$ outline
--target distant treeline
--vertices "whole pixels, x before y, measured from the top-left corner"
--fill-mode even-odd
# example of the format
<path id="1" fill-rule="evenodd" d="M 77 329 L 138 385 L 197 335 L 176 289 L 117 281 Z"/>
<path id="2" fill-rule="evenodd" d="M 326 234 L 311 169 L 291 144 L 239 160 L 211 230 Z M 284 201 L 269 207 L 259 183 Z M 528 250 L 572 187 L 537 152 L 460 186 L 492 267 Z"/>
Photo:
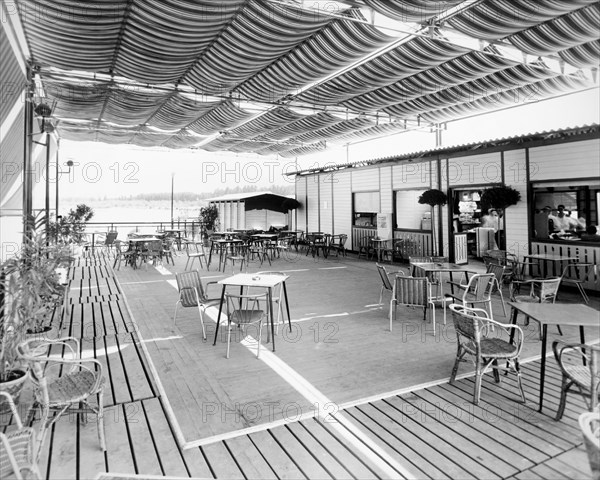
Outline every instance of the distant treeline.
<path id="1" fill-rule="evenodd" d="M 191 192 L 182 192 L 174 193 L 173 197 L 174 201 L 201 201 L 209 198 L 218 197 L 224 195 L 239 193 L 249 193 L 257 191 L 264 191 L 266 189 L 255 186 L 238 186 L 234 187 L 228 187 L 216 190 L 212 192 L 199 194 Z M 166 193 L 148 193 L 135 195 L 123 196 L 118 197 L 119 200 L 133 200 L 156 201 L 171 200 L 171 192 Z M 284 196 L 294 194 L 294 185 L 289 185 L 283 186 L 273 185 L 268 190 L 273 193 Z"/>

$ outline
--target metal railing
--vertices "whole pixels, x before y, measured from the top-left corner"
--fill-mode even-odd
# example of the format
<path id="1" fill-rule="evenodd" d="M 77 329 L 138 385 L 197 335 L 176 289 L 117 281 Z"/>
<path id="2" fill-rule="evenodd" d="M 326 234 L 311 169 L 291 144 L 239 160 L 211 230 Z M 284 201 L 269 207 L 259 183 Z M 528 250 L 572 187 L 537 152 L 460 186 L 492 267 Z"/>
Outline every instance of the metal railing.
<path id="1" fill-rule="evenodd" d="M 164 231 L 170 229 L 174 229 L 181 230 L 186 237 L 193 237 L 202 231 L 203 223 L 197 220 L 174 220 L 172 224 L 171 221 L 145 222 L 87 222 L 86 227 L 91 230 L 96 230 L 117 231 L 121 236 L 125 237 L 127 233 L 149 234 Z"/>

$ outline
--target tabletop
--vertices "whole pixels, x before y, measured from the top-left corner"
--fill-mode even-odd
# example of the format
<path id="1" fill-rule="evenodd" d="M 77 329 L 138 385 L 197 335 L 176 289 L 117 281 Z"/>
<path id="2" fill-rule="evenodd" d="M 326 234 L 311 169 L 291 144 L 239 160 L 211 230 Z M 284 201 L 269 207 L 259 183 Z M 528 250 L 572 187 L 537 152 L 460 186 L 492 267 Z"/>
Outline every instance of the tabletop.
<path id="1" fill-rule="evenodd" d="M 141 237 L 136 237 L 128 238 L 127 241 L 131 243 L 143 242 L 154 241 L 160 241 L 161 239 L 155 236 L 145 236 Z"/>
<path id="2" fill-rule="evenodd" d="M 565 256 L 549 254 L 541 254 L 540 253 L 536 254 L 524 255 L 524 258 L 539 259 L 543 260 L 556 261 L 563 261 L 578 260 L 578 257 L 569 256 Z"/>
<path id="3" fill-rule="evenodd" d="M 550 325 L 571 326 L 600 326 L 600 312 L 584 304 L 558 303 L 539 303 L 517 302 L 508 301 L 508 304 L 528 316 L 542 324 Z"/>
<path id="4" fill-rule="evenodd" d="M 274 233 L 268 234 L 262 233 L 264 234 L 255 234 L 251 235 L 252 238 L 261 239 L 271 239 L 276 238 L 278 237 L 278 233 Z"/>
<path id="5" fill-rule="evenodd" d="M 286 275 L 263 275 L 240 273 L 219 281 L 217 283 L 225 286 L 230 285 L 241 286 L 270 288 L 274 287 L 287 280 L 290 277 Z"/>
<path id="6" fill-rule="evenodd" d="M 426 272 L 460 272 L 477 273 L 474 271 L 466 268 L 462 265 L 458 265 L 453 263 L 434 263 L 432 262 L 428 263 L 416 262 L 411 264 L 411 266 L 421 269 Z"/>

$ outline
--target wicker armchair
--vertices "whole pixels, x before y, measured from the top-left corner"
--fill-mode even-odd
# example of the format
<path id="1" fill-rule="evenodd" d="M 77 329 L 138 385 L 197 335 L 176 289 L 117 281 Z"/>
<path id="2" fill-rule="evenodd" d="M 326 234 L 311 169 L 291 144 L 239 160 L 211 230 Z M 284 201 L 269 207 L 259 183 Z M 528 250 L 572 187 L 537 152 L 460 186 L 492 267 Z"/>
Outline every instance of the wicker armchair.
<path id="1" fill-rule="evenodd" d="M 103 398 L 105 378 L 102 373 L 102 364 L 94 359 L 81 359 L 79 355 L 80 349 L 79 341 L 73 337 L 65 337 L 55 340 L 40 341 L 37 337 L 18 345 L 19 356 L 29 364 L 29 372 L 34 388 L 34 403 L 30 411 L 31 416 L 39 406 L 42 415 L 36 455 L 36 461 L 39 456 L 48 428 L 66 412 L 82 413 L 82 421 L 86 421 L 86 416 L 90 411 L 96 414 L 99 440 L 102 450 L 106 452 L 103 417 Z M 97 406 L 89 403 L 95 396 L 97 400 Z M 50 416 L 51 411 L 54 415 Z"/>
<path id="2" fill-rule="evenodd" d="M 593 479 L 600 479 L 600 410 L 597 409 L 593 412 L 584 412 L 579 417 L 579 423 L 583 436 Z"/>
<path id="3" fill-rule="evenodd" d="M 24 478 L 31 478 L 31 474 L 38 480 L 41 476 L 35 459 L 36 439 L 35 431 L 30 427 L 24 427 L 11 395 L 5 391 L 0 391 L 0 396 L 5 397 L 5 401 L 9 405 L 14 423 L 16 428 L 12 429 L 0 434 L 0 478 L 6 479 L 13 473 L 15 478 L 21 480 L 25 471 L 32 473 Z"/>
<path id="4" fill-rule="evenodd" d="M 586 402 L 589 411 L 593 411 L 598 406 L 600 390 L 600 346 L 596 345 L 576 344 L 568 344 L 556 339 L 552 345 L 554 354 L 557 362 L 562 372 L 562 378 L 561 397 L 557 413 L 555 419 L 560 420 L 563 415 L 566 404 L 566 396 L 572 386 L 576 386 Z M 588 365 L 584 365 L 582 361 L 585 361 Z"/>
<path id="5" fill-rule="evenodd" d="M 518 385 L 523 403 L 527 402 L 521 382 L 521 377 L 518 359 L 521 351 L 524 337 L 522 329 L 515 325 L 506 325 L 489 319 L 486 311 L 482 309 L 474 309 L 458 304 L 451 304 L 450 307 L 456 332 L 458 345 L 456 358 L 450 380 L 450 385 L 455 382 L 459 364 L 468 355 L 472 356 L 475 369 L 474 405 L 479 404 L 482 378 L 489 369 L 493 369 L 495 381 L 500 382 L 499 370 L 516 372 Z M 511 329 L 514 333 L 514 344 L 510 342 Z M 506 366 L 500 366 L 499 361 L 503 363 L 506 361 Z M 488 336 L 488 332 L 494 330 L 493 335 Z"/>

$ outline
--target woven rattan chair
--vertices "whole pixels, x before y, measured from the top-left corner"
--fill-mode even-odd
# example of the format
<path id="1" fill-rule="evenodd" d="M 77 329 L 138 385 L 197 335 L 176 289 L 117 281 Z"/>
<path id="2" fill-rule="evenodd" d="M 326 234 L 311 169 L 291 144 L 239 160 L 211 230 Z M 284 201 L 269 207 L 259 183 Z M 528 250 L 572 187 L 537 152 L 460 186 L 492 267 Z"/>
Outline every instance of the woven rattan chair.
<path id="1" fill-rule="evenodd" d="M 573 264 L 568 264 L 563 271 L 562 276 L 562 285 L 568 285 L 577 287 L 583 298 L 585 303 L 589 305 L 589 298 L 583 285 L 589 280 L 591 279 L 595 268 L 595 265 L 591 263 L 575 263 Z"/>
<path id="2" fill-rule="evenodd" d="M 559 340 L 555 340 L 552 345 L 554 354 L 562 373 L 562 378 L 561 397 L 557 413 L 555 419 L 560 420 L 563 415 L 566 404 L 566 397 L 571 387 L 575 386 L 584 398 L 587 404 L 588 410 L 592 411 L 598 406 L 600 390 L 600 346 L 596 345 L 576 344 L 568 344 Z M 583 360 L 588 364 L 583 366 Z"/>
<path id="3" fill-rule="evenodd" d="M 82 422 L 86 421 L 88 412 L 96 413 L 97 419 L 98 436 L 102 450 L 106 452 L 103 417 L 103 397 L 105 381 L 100 361 L 90 358 L 83 359 L 79 357 L 80 347 L 79 341 L 73 337 L 66 337 L 55 340 L 40 341 L 39 338 L 33 338 L 19 345 L 18 350 L 20 356 L 29 366 L 29 374 L 34 387 L 34 403 L 29 413 L 34 413 L 36 408 L 40 408 L 42 416 L 36 455 L 36 461 L 39 456 L 47 431 L 65 412 L 82 414 Z M 90 403 L 93 398 L 97 398 L 97 405 Z"/>
<path id="4" fill-rule="evenodd" d="M 30 427 L 24 427 L 11 395 L 6 392 L 0 391 L 0 397 L 4 397 L 5 402 L 9 405 L 12 415 L 13 423 L 15 428 L 11 428 L 4 433 L 0 433 L 0 478 L 6 479 L 13 475 L 15 479 L 32 478 L 40 479 L 41 477 L 35 457 L 37 444 L 35 430 Z"/>
<path id="5" fill-rule="evenodd" d="M 467 355 L 472 357 L 475 368 L 474 405 L 479 404 L 482 378 L 489 369 L 493 369 L 495 381 L 499 384 L 500 380 L 499 371 L 515 371 L 518 384 L 523 403 L 526 402 L 525 395 L 521 382 L 521 377 L 518 359 L 521 351 L 524 337 L 523 332 L 517 325 L 506 325 L 489 319 L 486 310 L 477 308 L 469 308 L 465 305 L 450 304 L 457 338 L 457 353 L 450 380 L 450 385 L 455 382 L 459 364 Z M 511 329 L 514 334 L 513 344 L 510 341 Z M 493 330 L 494 334 L 488 334 Z"/>
<path id="6" fill-rule="evenodd" d="M 206 340 L 206 334 L 203 316 L 205 309 L 210 306 L 220 303 L 220 298 L 208 298 L 201 281 L 200 274 L 197 270 L 187 271 L 176 274 L 176 280 L 179 293 L 179 297 L 176 303 L 173 321 L 175 325 L 179 305 L 185 308 L 197 308 L 199 313 L 200 321 L 204 340 Z M 218 282 L 208 282 L 207 287 L 211 284 L 215 284 Z"/>
<path id="7" fill-rule="evenodd" d="M 396 309 L 398 305 L 423 308 L 423 320 L 426 321 L 427 312 L 427 308 L 431 306 L 433 332 L 435 335 L 435 301 L 438 299 L 432 295 L 432 286 L 425 277 L 405 277 L 397 274 L 394 281 L 394 287 L 390 304 L 389 320 L 390 324 L 390 331 L 392 331 L 393 325 L 396 315 Z M 446 320 L 444 305 L 444 324 Z"/>
<path id="8" fill-rule="evenodd" d="M 236 294 L 226 293 L 227 330 L 227 349 L 226 358 L 230 358 L 230 351 L 231 335 L 234 328 L 239 329 L 243 337 L 243 341 L 248 341 L 248 329 L 254 325 L 257 329 L 257 358 L 260 358 L 260 351 L 263 321 L 266 317 L 266 310 L 261 309 L 260 304 L 266 305 L 268 298 L 267 293 L 255 294 Z"/>
<path id="9" fill-rule="evenodd" d="M 600 410 L 598 409 L 592 412 L 585 412 L 580 415 L 578 420 L 582 433 L 592 474 L 592 478 L 596 480 L 600 479 Z"/>

